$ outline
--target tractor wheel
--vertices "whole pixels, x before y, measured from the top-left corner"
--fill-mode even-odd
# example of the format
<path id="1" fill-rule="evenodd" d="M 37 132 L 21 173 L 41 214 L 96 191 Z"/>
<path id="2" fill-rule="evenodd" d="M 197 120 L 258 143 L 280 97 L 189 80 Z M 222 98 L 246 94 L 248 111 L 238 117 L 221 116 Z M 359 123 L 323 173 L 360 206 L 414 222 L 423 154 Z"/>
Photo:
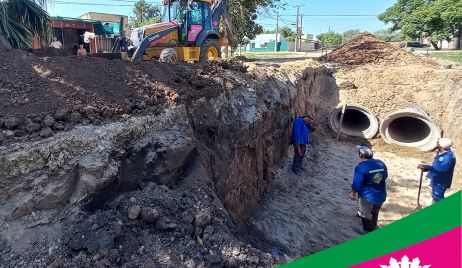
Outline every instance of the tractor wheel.
<path id="1" fill-rule="evenodd" d="M 178 56 L 176 50 L 173 48 L 166 48 L 164 49 L 163 49 L 160 55 L 159 60 L 162 62 L 170 63 L 174 63 L 178 62 Z"/>
<path id="2" fill-rule="evenodd" d="M 207 39 L 202 43 L 200 53 L 200 62 L 202 62 L 207 61 L 213 59 L 217 59 L 221 57 L 221 50 L 217 40 L 213 39 Z"/>

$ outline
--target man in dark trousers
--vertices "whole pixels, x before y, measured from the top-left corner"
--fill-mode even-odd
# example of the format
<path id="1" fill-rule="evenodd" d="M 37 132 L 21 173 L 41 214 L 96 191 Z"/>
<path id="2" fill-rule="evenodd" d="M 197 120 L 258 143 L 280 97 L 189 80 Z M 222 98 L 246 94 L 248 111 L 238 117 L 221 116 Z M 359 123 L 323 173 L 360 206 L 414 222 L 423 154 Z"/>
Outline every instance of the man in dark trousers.
<path id="1" fill-rule="evenodd" d="M 359 155 L 361 162 L 356 166 L 350 196 L 352 200 L 356 200 L 356 194 L 358 194 L 359 200 L 359 210 L 357 215 L 362 219 L 363 231 L 357 231 L 360 233 L 370 232 L 378 228 L 377 224 L 378 220 L 379 211 L 385 201 L 387 196 L 386 187 L 386 181 L 388 174 L 386 165 L 381 161 L 373 158 L 373 152 L 368 146 L 357 146 L 356 149 Z"/>
<path id="2" fill-rule="evenodd" d="M 291 139 L 291 144 L 293 145 L 294 153 L 293 162 L 291 170 L 297 175 L 300 175 L 300 172 L 305 169 L 302 166 L 303 159 L 305 154 L 307 144 L 309 144 L 309 134 L 310 130 L 314 130 L 315 123 L 313 118 L 309 116 L 301 116 L 297 117 L 293 123 Z"/>
<path id="3" fill-rule="evenodd" d="M 438 202 L 446 197 L 444 195 L 446 191 L 451 187 L 456 160 L 455 154 L 452 152 L 451 148 L 453 144 L 452 140 L 445 138 L 439 138 L 437 146 L 437 152 L 432 165 L 428 164 L 421 164 L 417 167 L 427 173 L 428 171 L 427 176 L 431 181 L 433 203 Z"/>

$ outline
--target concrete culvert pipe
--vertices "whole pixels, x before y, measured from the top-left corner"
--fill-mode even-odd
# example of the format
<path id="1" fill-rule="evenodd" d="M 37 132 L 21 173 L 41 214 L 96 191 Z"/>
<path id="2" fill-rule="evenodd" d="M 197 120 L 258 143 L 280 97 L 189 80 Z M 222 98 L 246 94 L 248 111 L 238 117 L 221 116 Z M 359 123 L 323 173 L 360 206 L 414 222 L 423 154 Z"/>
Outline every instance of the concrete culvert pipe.
<path id="1" fill-rule="evenodd" d="M 375 115 L 368 109 L 362 106 L 356 105 L 348 105 L 346 108 L 341 129 L 341 134 L 348 136 L 357 137 L 363 137 L 369 139 L 373 137 L 377 134 L 379 125 L 378 121 Z M 329 125 L 334 132 L 338 132 L 342 113 L 343 106 L 340 106 L 332 110 L 329 117 Z"/>
<path id="2" fill-rule="evenodd" d="M 416 148 L 423 151 L 429 151 L 435 148 L 438 140 L 441 136 L 441 129 L 424 113 L 414 109 L 403 109 L 390 114 L 383 119 L 379 129 L 382 137 L 386 143 Z"/>

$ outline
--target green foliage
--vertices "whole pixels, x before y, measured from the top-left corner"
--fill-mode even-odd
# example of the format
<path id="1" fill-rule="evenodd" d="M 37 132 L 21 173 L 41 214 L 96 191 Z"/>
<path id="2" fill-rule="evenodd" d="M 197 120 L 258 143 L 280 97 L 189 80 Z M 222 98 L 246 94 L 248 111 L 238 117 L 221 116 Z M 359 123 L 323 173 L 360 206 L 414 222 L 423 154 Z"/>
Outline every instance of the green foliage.
<path id="1" fill-rule="evenodd" d="M 50 34 L 50 18 L 48 14 L 41 6 L 45 6 L 47 1 L 43 0 L 37 0 L 33 1 L 29 0 L 7 0 L 5 1 L 0 1 L 0 33 L 13 47 L 20 48 L 26 48 L 31 46 L 33 36 L 37 35 L 42 41 L 48 41 Z"/>
<path id="2" fill-rule="evenodd" d="M 232 20 L 233 25 L 236 36 L 237 44 L 246 44 L 249 40 L 254 39 L 256 35 L 263 33 L 263 27 L 256 22 L 258 10 L 259 12 L 268 14 L 273 9 L 280 6 L 279 5 L 280 0 L 228 0 L 228 7 Z"/>
<path id="3" fill-rule="evenodd" d="M 285 38 L 286 42 L 295 42 L 295 36 L 293 35 Z"/>
<path id="4" fill-rule="evenodd" d="M 462 29 L 462 1 L 458 0 L 398 0 L 396 4 L 386 10 L 383 14 L 379 15 L 379 19 L 386 23 L 391 23 L 393 31 L 401 30 L 404 35 L 412 39 L 423 37 L 427 37 L 433 42 L 441 40 L 448 40 L 458 30 Z"/>
<path id="5" fill-rule="evenodd" d="M 347 43 L 351 42 L 351 41 L 362 33 L 359 29 L 352 29 L 345 31 L 342 35 L 342 41 L 343 43 Z"/>
<path id="6" fill-rule="evenodd" d="M 323 33 L 318 36 L 318 38 L 324 46 L 337 46 L 341 44 L 342 44 L 343 40 L 342 34 L 337 33 L 332 31 L 328 31 L 330 32 Z"/>
<path id="7" fill-rule="evenodd" d="M 274 29 L 264 29 L 262 33 L 265 34 L 275 34 L 276 32 L 276 30 Z"/>
<path id="8" fill-rule="evenodd" d="M 160 9 L 156 6 L 143 0 L 140 0 L 134 4 L 133 10 L 133 14 L 134 14 L 130 19 L 130 25 L 132 28 L 136 28 L 141 26 L 146 25 L 157 23 L 162 21 L 162 19 L 160 15 Z"/>
<path id="9" fill-rule="evenodd" d="M 407 39 L 401 31 L 396 31 L 394 32 L 390 29 L 383 29 L 385 30 L 381 30 L 374 32 L 374 36 L 386 42 L 399 42 L 404 41 Z"/>
<path id="10" fill-rule="evenodd" d="M 279 33 L 281 33 L 283 37 L 287 39 L 288 38 L 292 37 L 296 34 L 295 33 L 290 27 L 286 26 L 279 28 Z M 264 32 L 262 33 L 267 34 L 275 34 L 276 32 L 276 30 L 274 29 L 266 29 L 262 31 Z"/>
<path id="11" fill-rule="evenodd" d="M 255 38 L 255 36 L 264 32 L 262 26 L 255 22 L 259 12 L 268 14 L 272 10 L 278 7 L 281 7 L 280 0 L 228 0 L 228 8 L 234 28 L 235 38 L 237 42 L 236 44 L 245 44 L 251 39 Z M 157 22 L 162 19 L 160 17 L 155 15 L 160 12 L 157 7 L 152 5 L 143 0 L 139 0 L 135 5 L 133 11 L 134 15 L 130 21 L 131 27 L 134 28 L 153 22 Z"/>
<path id="12" fill-rule="evenodd" d="M 285 26 L 281 28 L 280 27 L 280 32 L 283 36 L 285 38 L 293 37 L 295 34 L 295 33 L 290 27 L 286 26 Z"/>
<path id="13" fill-rule="evenodd" d="M 434 56 L 434 57 L 449 61 L 462 63 L 462 53 L 449 52 L 447 53 L 433 53 L 432 56 Z"/>

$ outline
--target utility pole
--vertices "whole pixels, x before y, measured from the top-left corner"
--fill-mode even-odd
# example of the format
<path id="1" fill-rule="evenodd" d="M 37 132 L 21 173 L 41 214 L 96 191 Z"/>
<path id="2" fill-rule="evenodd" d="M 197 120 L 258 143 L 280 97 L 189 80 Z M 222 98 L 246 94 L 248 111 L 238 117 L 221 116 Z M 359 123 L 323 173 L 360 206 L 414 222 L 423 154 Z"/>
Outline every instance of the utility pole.
<path id="1" fill-rule="evenodd" d="M 276 28 L 275 43 L 275 50 L 273 51 L 278 52 L 278 41 L 279 25 L 279 11 L 277 14 Z"/>
<path id="2" fill-rule="evenodd" d="M 303 28 L 303 15 L 301 15 L 300 20 L 300 32 L 299 30 L 300 35 L 299 42 L 299 48 L 301 51 L 302 46 L 302 42 Z"/>
<path id="3" fill-rule="evenodd" d="M 295 52 L 298 52 L 298 48 L 299 32 L 299 15 L 300 5 L 295 6 L 297 7 L 296 22 L 296 33 L 295 48 Z"/>

